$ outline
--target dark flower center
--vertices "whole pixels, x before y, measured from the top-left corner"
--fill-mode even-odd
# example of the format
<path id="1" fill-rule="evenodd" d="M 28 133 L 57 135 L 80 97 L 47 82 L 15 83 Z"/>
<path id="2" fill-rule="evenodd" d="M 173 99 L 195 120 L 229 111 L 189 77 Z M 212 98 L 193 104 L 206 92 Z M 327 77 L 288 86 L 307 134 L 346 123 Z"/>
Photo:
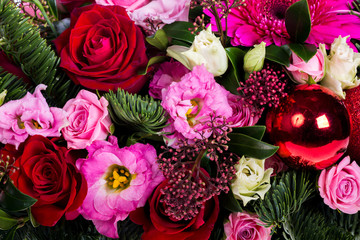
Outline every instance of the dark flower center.
<path id="1" fill-rule="evenodd" d="M 266 15 L 270 18 L 276 19 L 279 20 L 284 20 L 286 11 L 290 5 L 291 6 L 294 2 L 297 2 L 294 0 L 272 0 L 274 1 L 269 0 L 265 0 L 264 3 L 264 8 Z"/>

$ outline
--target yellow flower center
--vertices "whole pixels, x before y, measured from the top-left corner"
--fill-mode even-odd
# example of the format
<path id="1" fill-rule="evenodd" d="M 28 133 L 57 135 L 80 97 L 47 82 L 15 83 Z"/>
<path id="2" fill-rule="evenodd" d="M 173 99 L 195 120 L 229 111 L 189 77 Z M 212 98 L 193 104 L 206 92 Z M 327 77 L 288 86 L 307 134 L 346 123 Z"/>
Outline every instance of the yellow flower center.
<path id="1" fill-rule="evenodd" d="M 187 111 L 186 114 L 185 113 L 188 122 L 191 127 L 195 125 L 195 117 L 200 113 L 201 109 L 202 108 L 201 103 L 199 99 L 193 99 L 190 101 L 192 105 Z"/>
<path id="2" fill-rule="evenodd" d="M 120 191 L 125 189 L 130 186 L 131 179 L 135 179 L 136 175 L 132 175 L 126 167 L 117 165 L 113 165 L 109 167 L 108 172 L 106 175 L 105 180 L 107 180 L 107 184 L 109 188 L 113 190 Z"/>

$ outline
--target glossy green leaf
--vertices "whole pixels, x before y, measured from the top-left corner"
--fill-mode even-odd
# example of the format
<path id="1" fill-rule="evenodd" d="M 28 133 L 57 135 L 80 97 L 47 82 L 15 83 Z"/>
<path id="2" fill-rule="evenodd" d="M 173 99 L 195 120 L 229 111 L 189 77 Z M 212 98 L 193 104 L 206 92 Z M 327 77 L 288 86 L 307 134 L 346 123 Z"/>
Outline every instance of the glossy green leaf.
<path id="1" fill-rule="evenodd" d="M 265 58 L 269 60 L 280 64 L 288 67 L 290 63 L 290 58 L 291 52 L 288 46 L 286 45 L 281 46 L 281 47 L 275 45 L 271 45 L 266 48 L 266 53 Z"/>
<path id="2" fill-rule="evenodd" d="M 220 202 L 221 202 L 223 207 L 231 212 L 242 212 L 243 210 L 241 206 L 239 201 L 234 197 L 233 193 L 230 188 L 228 194 L 221 194 L 219 197 Z"/>
<path id="3" fill-rule="evenodd" d="M 190 30 L 189 32 L 189 29 L 194 27 L 192 23 L 190 22 L 186 22 L 178 21 L 171 24 L 168 24 L 163 27 L 163 29 L 168 37 L 186 42 L 190 44 L 194 41 L 195 35 L 196 34 L 192 34 Z"/>
<path id="4" fill-rule="evenodd" d="M 3 230 L 8 230 L 12 228 L 13 226 L 17 225 L 18 221 L 17 219 L 12 217 L 4 211 L 0 210 L 0 229 Z"/>
<path id="5" fill-rule="evenodd" d="M 290 48 L 295 54 L 306 62 L 307 62 L 316 54 L 317 50 L 317 49 L 315 45 L 306 44 L 290 43 L 289 46 Z"/>
<path id="6" fill-rule="evenodd" d="M 154 64 L 164 62 L 166 60 L 166 56 L 157 56 L 150 58 L 150 59 L 147 64 L 146 68 L 138 72 L 139 75 L 146 75 L 147 72 L 149 67 Z"/>
<path id="7" fill-rule="evenodd" d="M 311 27 L 311 20 L 309 8 L 307 0 L 301 0 L 297 2 L 296 2 L 290 6 L 287 10 L 285 14 L 285 25 L 288 33 L 293 41 L 299 43 L 303 43 L 308 37 L 310 33 Z"/>
<path id="8" fill-rule="evenodd" d="M 30 221 L 33 227 L 37 227 L 41 225 L 35 220 L 35 219 L 33 215 L 32 216 L 31 208 L 28 208 L 27 211 Z"/>
<path id="9" fill-rule="evenodd" d="M 155 34 L 146 38 L 146 41 L 151 45 L 159 49 L 160 50 L 165 51 L 168 46 L 169 42 L 168 43 L 168 38 L 164 30 L 163 29 L 159 29 Z"/>
<path id="10" fill-rule="evenodd" d="M 228 68 L 227 72 L 224 74 L 219 83 L 224 86 L 227 90 L 234 94 L 239 95 L 238 91 L 237 90 L 240 86 L 239 82 L 243 79 L 244 72 L 242 71 L 243 67 L 243 60 L 245 55 L 244 51 L 238 48 L 234 47 L 230 47 L 225 49 L 231 65 Z"/>
<path id="11" fill-rule="evenodd" d="M 4 187 L 5 188 L 0 189 L 0 208 L 10 212 L 15 212 L 25 210 L 31 206 L 36 203 L 37 200 L 23 193 L 16 188 L 11 182 L 12 181 L 7 181 Z"/>
<path id="12" fill-rule="evenodd" d="M 229 146 L 229 150 L 241 156 L 243 155 L 259 159 L 265 159 L 271 156 L 277 151 L 278 147 L 269 144 L 261 141 L 255 138 L 239 133 L 234 133 L 230 135 L 229 136 L 231 140 L 228 144 Z"/>
<path id="13" fill-rule="evenodd" d="M 236 128 L 233 128 L 233 132 L 228 134 L 231 139 L 231 134 L 237 133 L 241 133 L 242 134 L 247 135 L 256 139 L 261 140 L 266 130 L 266 127 L 261 125 L 257 125 L 253 126 L 249 126 Z"/>

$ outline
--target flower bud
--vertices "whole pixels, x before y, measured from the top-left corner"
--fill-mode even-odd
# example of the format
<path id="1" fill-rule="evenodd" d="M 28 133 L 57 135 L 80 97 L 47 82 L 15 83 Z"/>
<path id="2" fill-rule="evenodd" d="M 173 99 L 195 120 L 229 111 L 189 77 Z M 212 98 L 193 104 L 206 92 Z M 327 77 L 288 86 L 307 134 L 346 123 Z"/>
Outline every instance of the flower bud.
<path id="1" fill-rule="evenodd" d="M 244 59 L 244 70 L 249 73 L 256 71 L 260 71 L 263 67 L 265 57 L 266 49 L 265 51 L 266 43 L 264 42 L 259 43 L 261 44 L 254 45 L 254 48 L 250 50 L 245 54 Z"/>
<path id="2" fill-rule="evenodd" d="M 0 93 L 0 107 L 2 105 L 7 94 L 7 90 L 6 89 L 4 90 Z"/>

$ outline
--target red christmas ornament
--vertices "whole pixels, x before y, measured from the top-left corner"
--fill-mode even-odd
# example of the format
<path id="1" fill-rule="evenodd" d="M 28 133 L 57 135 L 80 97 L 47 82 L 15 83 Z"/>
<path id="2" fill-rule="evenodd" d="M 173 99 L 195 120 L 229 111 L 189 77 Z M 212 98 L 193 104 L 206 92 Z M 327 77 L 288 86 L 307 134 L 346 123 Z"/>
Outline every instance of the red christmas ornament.
<path id="1" fill-rule="evenodd" d="M 267 130 L 272 142 L 279 147 L 278 153 L 283 160 L 291 167 L 295 167 L 323 169 L 335 163 L 345 152 L 349 142 L 350 128 L 350 118 L 347 110 L 342 102 L 334 93 L 327 89 L 318 85 L 299 85 L 286 98 L 282 99 L 278 107 L 270 110 L 267 116 L 266 121 Z"/>
<path id="2" fill-rule="evenodd" d="M 357 87 L 352 89 L 346 90 L 346 97 L 344 101 L 345 105 L 348 110 L 351 117 L 352 123 L 349 146 L 348 145 L 347 153 L 350 157 L 352 160 L 356 160 L 359 164 L 360 162 L 360 87 Z"/>

